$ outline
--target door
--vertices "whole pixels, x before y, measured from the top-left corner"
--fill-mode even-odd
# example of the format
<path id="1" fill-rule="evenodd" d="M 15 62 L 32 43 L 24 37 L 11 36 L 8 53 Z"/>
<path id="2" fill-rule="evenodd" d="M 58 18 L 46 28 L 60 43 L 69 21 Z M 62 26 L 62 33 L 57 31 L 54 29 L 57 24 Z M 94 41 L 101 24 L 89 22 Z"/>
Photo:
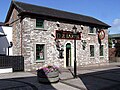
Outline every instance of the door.
<path id="1" fill-rule="evenodd" d="M 72 44 L 68 43 L 66 45 L 66 66 L 69 67 L 71 66 L 71 45 Z"/>

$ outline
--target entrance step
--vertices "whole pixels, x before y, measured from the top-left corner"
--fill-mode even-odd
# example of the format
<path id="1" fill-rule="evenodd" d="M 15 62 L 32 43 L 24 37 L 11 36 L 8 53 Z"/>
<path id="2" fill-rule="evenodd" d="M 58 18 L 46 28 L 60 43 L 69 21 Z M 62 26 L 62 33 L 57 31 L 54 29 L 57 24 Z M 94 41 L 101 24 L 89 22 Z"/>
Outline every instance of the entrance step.
<path id="1" fill-rule="evenodd" d="M 65 80 L 74 78 L 73 74 L 73 70 L 70 69 L 71 67 L 67 68 L 61 68 L 60 71 L 60 78 L 61 80 Z"/>

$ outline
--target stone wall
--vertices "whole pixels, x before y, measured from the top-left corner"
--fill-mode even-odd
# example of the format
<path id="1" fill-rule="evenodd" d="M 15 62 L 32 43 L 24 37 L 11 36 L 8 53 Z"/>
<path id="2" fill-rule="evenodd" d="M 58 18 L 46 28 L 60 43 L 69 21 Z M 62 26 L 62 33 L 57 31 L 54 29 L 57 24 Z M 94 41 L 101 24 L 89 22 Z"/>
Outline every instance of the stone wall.
<path id="1" fill-rule="evenodd" d="M 9 23 L 12 23 L 9 25 L 13 26 L 13 54 L 16 55 L 23 55 L 25 60 L 25 70 L 27 71 L 34 70 L 46 64 L 49 65 L 53 64 L 62 67 L 66 67 L 66 44 L 69 43 L 71 44 L 71 59 L 72 67 L 74 64 L 74 40 L 59 39 L 60 42 L 64 49 L 63 54 L 64 58 L 60 59 L 59 57 L 59 53 L 56 47 L 55 37 L 52 36 L 53 35 L 55 36 L 55 31 L 59 29 L 59 30 L 68 31 L 72 31 L 74 24 L 66 23 L 58 21 L 60 22 L 60 27 L 58 28 L 56 24 L 57 21 L 47 20 L 45 20 L 44 25 L 44 29 L 36 28 L 35 23 L 36 23 L 36 19 L 34 18 L 26 17 L 22 19 L 17 16 L 18 14 L 18 13 L 14 8 L 12 15 L 11 15 Z M 108 59 L 108 31 L 104 29 L 106 37 L 102 40 L 102 45 L 104 45 L 104 56 L 102 57 L 99 56 L 99 49 L 98 36 L 97 32 L 94 34 L 89 34 L 89 26 L 84 26 L 82 31 L 80 26 L 82 25 L 76 25 L 77 29 L 78 32 L 82 32 L 81 40 L 77 40 L 77 50 L 76 48 L 77 64 L 78 66 L 99 65 L 106 64 L 109 62 Z M 36 62 L 35 53 L 36 49 L 35 48 L 36 44 L 45 44 L 45 61 L 41 62 Z M 95 55 L 94 57 L 90 57 L 90 45 L 94 45 L 95 49 Z M 86 42 L 86 47 L 84 51 L 82 45 L 83 45 L 82 40 L 85 40 Z"/>
<path id="2" fill-rule="evenodd" d="M 21 30 L 22 30 L 21 26 L 21 22 L 18 16 L 18 11 L 15 9 L 14 8 L 10 18 L 9 23 L 10 27 L 11 25 L 13 29 L 12 30 L 12 35 L 13 49 L 13 55 L 17 56 L 15 55 L 21 55 Z"/>
<path id="3" fill-rule="evenodd" d="M 66 60 L 65 62 L 66 54 L 65 50 L 66 48 L 66 44 L 69 43 L 71 44 L 71 55 L 72 65 L 73 67 L 74 55 L 74 41 L 72 40 L 62 40 L 64 39 L 59 40 L 60 42 L 64 47 L 64 58 L 62 59 L 58 58 L 59 54 L 58 50 L 56 49 L 55 40 L 55 39 L 51 34 L 55 35 L 55 30 L 58 30 L 58 28 L 56 25 L 56 21 L 45 20 L 44 24 L 45 26 L 45 28 L 43 29 L 39 29 L 35 27 L 35 18 L 31 18 L 27 17 L 23 19 L 22 24 L 22 29 L 23 27 L 22 34 L 22 53 L 25 59 L 25 69 L 29 71 L 30 70 L 39 68 L 41 65 L 41 67 L 45 64 L 50 65 L 48 64 L 53 64 L 61 67 L 65 67 Z M 104 45 L 104 56 L 102 57 L 99 56 L 99 48 L 98 37 L 97 33 L 95 34 L 89 34 L 89 30 L 88 26 L 84 26 L 84 30 L 81 30 L 80 25 L 76 25 L 77 29 L 77 31 L 82 32 L 82 36 L 81 40 L 77 40 L 77 65 L 80 66 L 96 65 L 107 64 L 108 62 L 108 34 L 107 30 L 104 30 L 106 35 L 105 37 L 106 38 L 102 40 L 102 44 Z M 45 44 L 46 49 L 45 53 L 45 61 L 43 62 L 36 62 L 35 57 L 35 45 L 38 44 Z M 72 24 L 60 22 L 60 30 L 68 31 L 72 31 L 74 24 Z M 95 48 L 95 57 L 93 58 L 90 57 L 90 46 L 89 45 L 93 44 Z M 85 50 L 83 50 L 82 43 L 83 45 L 82 40 L 85 40 L 87 42 Z"/>

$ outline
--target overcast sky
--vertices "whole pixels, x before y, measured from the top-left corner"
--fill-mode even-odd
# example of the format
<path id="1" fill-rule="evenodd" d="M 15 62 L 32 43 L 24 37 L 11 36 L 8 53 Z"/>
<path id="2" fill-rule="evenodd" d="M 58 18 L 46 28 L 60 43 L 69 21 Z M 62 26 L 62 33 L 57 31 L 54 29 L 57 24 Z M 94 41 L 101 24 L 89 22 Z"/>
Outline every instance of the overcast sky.
<path id="1" fill-rule="evenodd" d="M 91 16 L 100 20 L 110 25 L 111 26 L 113 26 L 108 30 L 110 30 L 110 34 L 116 33 L 120 33 L 120 9 L 119 11 L 120 7 L 120 0 L 17 0 L 15 1 L 19 1 L 23 2 L 37 5 L 42 6 L 48 7 L 61 10 L 67 11 L 79 14 L 88 15 L 86 16 Z M 0 0 L 0 22 L 4 22 L 10 5 L 11 1 L 12 0 Z"/>

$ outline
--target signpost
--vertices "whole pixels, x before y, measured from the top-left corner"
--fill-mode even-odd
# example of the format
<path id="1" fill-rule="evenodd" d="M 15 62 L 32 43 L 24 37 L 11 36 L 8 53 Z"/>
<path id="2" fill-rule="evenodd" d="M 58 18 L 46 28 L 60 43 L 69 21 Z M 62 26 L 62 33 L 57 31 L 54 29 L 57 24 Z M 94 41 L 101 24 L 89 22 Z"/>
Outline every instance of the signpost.
<path id="1" fill-rule="evenodd" d="M 67 39 L 71 40 L 69 39 L 74 40 L 74 78 L 78 77 L 77 76 L 77 69 L 76 62 L 77 64 L 76 57 L 76 40 L 81 40 L 81 32 L 78 32 L 76 31 L 77 29 L 74 25 L 73 29 L 74 31 L 73 32 L 69 31 L 56 30 L 56 39 Z"/>

